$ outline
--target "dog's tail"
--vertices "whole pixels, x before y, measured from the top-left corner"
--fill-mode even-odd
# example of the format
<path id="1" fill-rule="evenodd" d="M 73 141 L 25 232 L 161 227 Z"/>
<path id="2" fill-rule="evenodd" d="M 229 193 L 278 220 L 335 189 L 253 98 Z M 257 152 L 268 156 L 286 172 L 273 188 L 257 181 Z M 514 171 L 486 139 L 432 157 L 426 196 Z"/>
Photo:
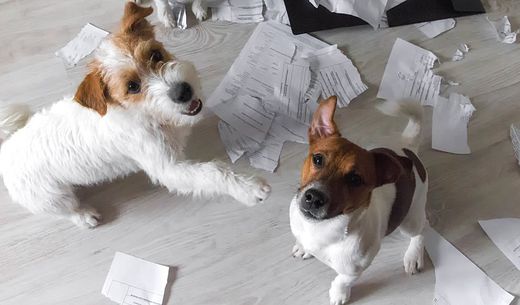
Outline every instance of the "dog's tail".
<path id="1" fill-rule="evenodd" d="M 30 108 L 26 105 L 18 104 L 13 104 L 1 105 L 0 103 L 0 131 L 4 133 L 7 137 L 12 134 L 23 127 L 24 127 L 27 122 L 32 115 Z"/>
<path id="2" fill-rule="evenodd" d="M 406 127 L 402 133 L 402 138 L 405 145 L 416 148 L 420 144 L 423 116 L 423 106 L 418 101 L 411 99 L 403 99 L 396 101 L 386 101 L 376 106 L 378 110 L 387 115 L 407 117 L 409 120 Z"/>

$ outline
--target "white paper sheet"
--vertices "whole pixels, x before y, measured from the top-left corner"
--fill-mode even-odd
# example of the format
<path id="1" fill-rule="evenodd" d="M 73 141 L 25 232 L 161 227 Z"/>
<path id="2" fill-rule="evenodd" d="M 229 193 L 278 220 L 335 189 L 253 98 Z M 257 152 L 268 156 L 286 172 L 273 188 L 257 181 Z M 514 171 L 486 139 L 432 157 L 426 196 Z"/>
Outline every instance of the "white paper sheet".
<path id="1" fill-rule="evenodd" d="M 264 15 L 265 19 L 270 20 L 278 21 L 278 22 L 289 25 L 290 23 L 287 13 L 284 1 L 276 0 L 264 0 L 264 1 L 266 8 Z"/>
<path id="2" fill-rule="evenodd" d="M 169 267 L 149 262 L 117 251 L 111 266 L 102 289 L 102 294 L 118 304 L 135 305 L 162 305 L 163 301 L 165 288 L 168 280 Z"/>
<path id="3" fill-rule="evenodd" d="M 432 261 L 435 268 L 435 275 L 436 281 L 434 293 L 434 304 L 441 305 L 508 305 L 513 301 L 514 297 L 499 286 L 452 245 L 434 230 L 428 226 L 424 231 L 426 249 Z"/>
<path id="4" fill-rule="evenodd" d="M 369 88 L 362 82 L 361 77 L 357 69 L 353 64 L 351 60 L 347 57 L 338 49 L 336 45 L 334 45 L 306 54 L 305 59 L 310 62 L 310 69 L 321 90 L 321 93 L 324 98 L 334 95 L 338 96 L 338 103 L 339 107 L 346 107 L 355 98 Z"/>
<path id="5" fill-rule="evenodd" d="M 228 124 L 222 121 L 218 123 L 219 134 L 230 160 L 234 163 L 242 156 L 247 152 L 253 153 L 261 148 L 261 143 L 254 140 L 244 135 L 234 128 Z"/>
<path id="6" fill-rule="evenodd" d="M 305 144 L 308 143 L 307 136 L 309 126 L 292 119 L 283 115 L 278 114 L 274 119 L 266 139 L 259 150 L 249 155 L 250 166 L 271 172 L 274 172 L 278 166 L 279 160 L 284 143 L 288 141 Z"/>
<path id="7" fill-rule="evenodd" d="M 270 21 L 259 24 L 222 81 L 208 99 L 207 104 L 210 109 L 215 105 L 234 98 L 237 94 L 247 94 L 259 97 L 267 97 L 267 93 L 274 97 L 274 86 L 282 67 L 283 63 L 291 63 L 298 53 L 313 51 L 328 46 L 327 44 L 306 34 L 294 36 L 289 27 L 275 22 Z"/>
<path id="8" fill-rule="evenodd" d="M 239 23 L 247 23 L 260 22 L 264 20 L 263 13 L 263 0 L 228 0 L 221 3 L 217 4 L 208 3 L 211 9 L 212 15 L 212 20 L 221 20 L 234 22 Z"/>
<path id="9" fill-rule="evenodd" d="M 514 153 L 519 165 L 520 165 L 520 126 L 513 124 L 511 124 L 510 129 L 510 135 L 514 152 Z"/>
<path id="10" fill-rule="evenodd" d="M 374 30 L 378 28 L 383 15 L 384 15 L 388 0 L 309 0 L 309 2 L 317 8 L 320 4 L 332 12 L 351 15 L 358 17 L 373 26 Z"/>
<path id="11" fill-rule="evenodd" d="M 244 135 L 258 142 L 262 142 L 265 138 L 273 120 L 275 114 L 266 110 L 259 99 L 248 95 L 241 95 L 233 99 L 222 103 L 212 108 L 213 112 L 221 119 Z"/>
<path id="12" fill-rule="evenodd" d="M 503 218 L 501 219 L 482 220 L 478 222 L 492 241 L 516 267 L 520 271 L 520 218 Z"/>
<path id="13" fill-rule="evenodd" d="M 452 61 L 460 61 L 464 59 L 466 54 L 469 52 L 469 47 L 467 44 L 461 43 L 458 48 L 452 56 Z"/>
<path id="14" fill-rule="evenodd" d="M 410 97 L 421 101 L 423 105 L 434 106 L 440 91 L 440 86 L 442 78 L 432 72 L 433 64 L 439 59 L 431 52 L 421 48 L 399 38 L 398 38 L 394 45 L 387 63 L 383 76 L 377 97 L 380 98 L 394 100 Z"/>
<path id="15" fill-rule="evenodd" d="M 434 38 L 445 32 L 446 32 L 454 28 L 456 24 L 456 20 L 452 18 L 448 18 L 450 19 L 446 19 L 429 22 L 425 22 L 416 24 L 415 25 L 421 32 L 429 38 Z"/>
<path id="16" fill-rule="evenodd" d="M 87 56 L 91 53 L 98 47 L 101 42 L 109 33 L 89 23 L 87 23 L 76 36 L 76 37 L 69 42 L 62 48 L 55 53 L 55 55 L 63 59 L 65 63 L 69 66 L 74 66 L 83 58 Z"/>
<path id="17" fill-rule="evenodd" d="M 515 43 L 519 30 L 515 31 L 512 31 L 511 26 L 511 24 L 507 16 L 505 16 L 498 20 L 490 20 L 488 17 L 488 20 L 495 29 L 495 30 L 497 34 L 497 40 L 503 43 L 510 44 Z"/>
<path id="18" fill-rule="evenodd" d="M 468 97 L 455 93 L 451 93 L 448 99 L 440 96 L 433 110 L 432 127 L 432 148 L 438 150 L 458 154 L 467 154 L 472 153 L 467 142 L 467 125 L 475 109 Z"/>

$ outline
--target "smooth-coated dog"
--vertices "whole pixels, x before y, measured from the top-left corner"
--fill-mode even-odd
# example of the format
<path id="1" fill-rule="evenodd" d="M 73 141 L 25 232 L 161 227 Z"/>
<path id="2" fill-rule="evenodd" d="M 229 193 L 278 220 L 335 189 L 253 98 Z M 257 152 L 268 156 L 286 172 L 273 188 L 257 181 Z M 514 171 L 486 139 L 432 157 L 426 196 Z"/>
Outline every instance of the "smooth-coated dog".
<path id="1" fill-rule="evenodd" d="M 74 186 L 88 186 L 143 170 L 155 183 L 163 185 L 173 192 L 208 196 L 219 195 L 228 195 L 249 206 L 262 202 L 270 195 L 270 186 L 261 179 L 234 174 L 228 167 L 215 162 L 197 163 L 184 160 L 183 151 L 192 125 L 200 119 L 199 113 L 202 109 L 200 80 L 192 63 L 178 60 L 164 49 L 163 45 L 155 39 L 153 28 L 145 18 L 152 13 L 153 8 L 144 8 L 130 2 L 126 5 L 119 29 L 102 42 L 90 67 L 90 71 L 78 87 L 74 97 L 68 97 L 37 113 L 28 119 L 29 115 L 24 107 L 0 107 L 0 128 L 10 135 L 0 148 L 0 172 L 12 200 L 24 206 L 34 213 L 45 213 L 70 219 L 80 227 L 96 227 L 100 220 L 100 215 L 91 207 L 81 206 L 74 192 Z"/>
<path id="2" fill-rule="evenodd" d="M 177 26 L 175 18 L 173 14 L 173 9 L 170 4 L 170 1 L 166 0 L 153 0 L 157 11 L 157 16 L 160 22 L 167 28 L 173 28 Z M 192 11 L 198 20 L 200 21 L 204 20 L 207 16 L 207 0 L 176 0 L 177 2 L 185 4 L 192 3 Z M 133 2 L 140 4 L 144 1 L 142 0 L 130 0 Z"/>
<path id="3" fill-rule="evenodd" d="M 422 232 L 426 222 L 425 205 L 427 197 L 428 181 L 426 170 L 417 156 L 416 150 L 421 131 L 422 110 L 421 105 L 413 101 L 386 102 L 381 105 L 380 110 L 389 115 L 404 115 L 409 118 L 409 122 L 402 135 L 404 145 L 395 149 L 381 148 L 367 150 L 351 142 L 340 135 L 333 118 L 336 106 L 336 98 L 332 97 L 321 102 L 313 117 L 309 133 L 309 153 L 303 164 L 299 189 L 290 206 L 290 227 L 297 240 L 292 252 L 295 257 L 308 258 L 313 256 L 338 272 L 329 289 L 330 304 L 335 305 L 344 304 L 349 300 L 351 288 L 354 282 L 371 263 L 378 252 L 383 238 L 397 228 L 411 240 L 404 257 L 405 271 L 410 274 L 415 273 L 423 267 L 423 239 Z"/>

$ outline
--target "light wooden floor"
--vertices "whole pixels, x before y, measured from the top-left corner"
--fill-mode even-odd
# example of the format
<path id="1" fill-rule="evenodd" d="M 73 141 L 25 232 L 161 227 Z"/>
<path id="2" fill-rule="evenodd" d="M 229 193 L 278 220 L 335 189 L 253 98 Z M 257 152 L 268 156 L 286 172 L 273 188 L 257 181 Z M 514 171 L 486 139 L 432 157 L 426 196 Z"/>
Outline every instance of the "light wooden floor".
<path id="1" fill-rule="evenodd" d="M 0 305 L 77 305 L 112 304 L 100 291 L 115 251 L 122 251 L 155 262 L 176 267 L 175 281 L 167 289 L 167 304 L 234 305 L 328 304 L 327 291 L 335 273 L 316 260 L 296 261 L 290 255 L 293 239 L 289 230 L 288 210 L 289 202 L 297 186 L 299 166 L 306 150 L 305 145 L 287 144 L 284 150 L 279 170 L 274 175 L 255 171 L 243 161 L 234 167 L 243 172 L 263 174 L 272 184 L 274 193 L 265 205 L 248 209 L 227 198 L 194 200 L 170 194 L 164 189 L 152 186 L 142 173 L 116 182 L 79 191 L 84 202 L 95 205 L 108 222 L 95 230 L 80 230 L 68 222 L 31 214 L 11 201 L 0 183 Z M 433 151 L 430 147 L 431 135 L 428 126 L 422 148 L 422 156 L 430 172 L 429 216 L 433 226 L 500 285 L 513 294 L 520 295 L 520 273 L 489 240 L 477 224 L 478 219 L 505 217 L 520 217 L 520 170 L 514 159 L 508 135 L 509 123 L 520 121 L 520 45 L 497 44 L 493 30 L 483 15 L 459 19 L 455 29 L 429 41 L 411 25 L 377 32 L 367 27 L 334 30 L 318 33 L 318 37 L 329 43 L 337 43 L 355 63 L 370 89 L 346 109 L 340 110 L 337 119 L 344 135 L 365 145 L 400 132 L 404 122 L 382 116 L 373 109 L 376 94 L 390 50 L 396 38 L 400 37 L 435 52 L 443 62 L 437 70 L 442 75 L 462 84 L 452 90 L 468 95 L 478 109 L 469 125 L 471 156 L 459 156 Z M 109 30 L 115 28 L 124 0 L 0 0 L 0 100 L 29 103 L 35 108 L 46 106 L 66 94 L 72 94 L 84 71 L 84 62 L 77 68 L 66 70 L 53 53 L 72 38 L 87 21 Z M 429 262 L 424 272 L 413 277 L 405 276 L 401 262 L 407 242 L 397 235 L 387 238 L 378 257 L 353 289 L 352 304 L 430 304 L 433 296 L 434 272 Z M 193 60 L 201 72 L 205 94 L 209 95 L 224 75 L 255 26 L 205 22 L 188 30 L 165 33 L 161 25 L 156 28 L 166 36 L 168 48 L 178 56 Z M 198 160 L 227 159 L 216 129 L 217 118 L 210 117 L 197 127 L 189 144 L 188 155 Z M 508 0 L 492 5 L 496 15 L 509 14 L 515 30 L 520 26 L 520 0 Z M 457 62 L 448 61 L 458 44 L 468 43 L 471 50 L 465 61 Z"/>

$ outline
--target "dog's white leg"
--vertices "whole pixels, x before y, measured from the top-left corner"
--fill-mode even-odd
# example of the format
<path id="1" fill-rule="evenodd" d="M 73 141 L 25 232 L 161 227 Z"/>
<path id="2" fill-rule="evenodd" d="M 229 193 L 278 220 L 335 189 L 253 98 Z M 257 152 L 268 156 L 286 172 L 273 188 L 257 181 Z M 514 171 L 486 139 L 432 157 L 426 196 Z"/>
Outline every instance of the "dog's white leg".
<path id="1" fill-rule="evenodd" d="M 51 192 L 46 192 L 46 194 L 42 196 L 34 196 L 29 200 L 35 202 L 24 202 L 23 205 L 29 208 L 30 211 L 34 213 L 44 213 L 50 215 L 69 219 L 76 225 L 83 228 L 94 228 L 101 222 L 101 216 L 94 208 L 87 206 L 80 206 L 79 202 L 72 189 L 70 188 L 60 188 L 52 190 L 52 196 L 48 196 Z"/>
<path id="2" fill-rule="evenodd" d="M 172 9 L 171 8 L 168 2 L 168 0 L 154 0 L 155 6 L 156 6 L 157 14 L 159 20 L 164 26 L 168 28 L 172 28 L 176 27 L 176 21 L 173 15 Z"/>
<path id="3" fill-rule="evenodd" d="M 293 257 L 298 258 L 302 258 L 303 260 L 307 259 L 312 258 L 312 255 L 308 252 L 306 252 L 303 246 L 297 241 L 296 242 L 292 249 L 292 253 Z"/>
<path id="4" fill-rule="evenodd" d="M 356 279 L 360 276 L 358 275 L 350 275 L 338 274 L 334 280 L 332 281 L 331 286 L 329 291 L 330 305 L 342 305 L 347 303 L 350 298 L 351 291 L 351 287 Z"/>
<path id="5" fill-rule="evenodd" d="M 207 16 L 207 7 L 203 1 L 201 0 L 194 0 L 194 1 L 192 5 L 192 10 L 197 19 L 200 21 L 204 20 Z"/>
<path id="6" fill-rule="evenodd" d="M 255 177 L 248 177 L 236 174 L 226 166 L 215 162 L 198 163 L 181 162 L 168 165 L 166 168 L 155 168 L 147 170 L 150 177 L 157 180 L 171 191 L 176 191 L 180 193 L 209 196 L 216 195 L 230 195 L 238 201 L 248 206 L 252 206 L 262 202 L 269 197 L 271 189 L 269 185 L 262 179 Z"/>
<path id="7" fill-rule="evenodd" d="M 404 266 L 406 274 L 412 275 L 416 273 L 421 270 L 424 266 L 424 238 L 422 235 L 418 235 L 411 238 L 409 246 L 405 253 L 404 258 Z"/>

